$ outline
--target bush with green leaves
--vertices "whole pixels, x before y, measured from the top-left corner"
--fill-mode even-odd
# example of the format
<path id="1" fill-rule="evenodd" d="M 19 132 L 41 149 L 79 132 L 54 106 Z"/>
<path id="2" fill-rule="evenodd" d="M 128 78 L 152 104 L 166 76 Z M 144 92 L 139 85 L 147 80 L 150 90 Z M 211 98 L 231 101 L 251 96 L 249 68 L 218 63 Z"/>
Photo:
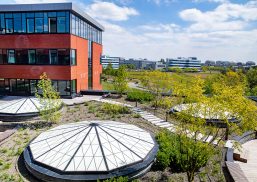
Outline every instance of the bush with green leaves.
<path id="1" fill-rule="evenodd" d="M 137 180 L 132 180 L 132 181 L 127 178 L 129 177 L 124 177 L 120 176 L 122 177 L 113 178 L 102 181 L 105 182 L 129 182 L 127 181 L 136 182 L 140 182 Z M 100 182 L 100 180 L 97 181 Z"/>
<path id="2" fill-rule="evenodd" d="M 59 94 L 53 86 L 51 81 L 48 77 L 46 73 L 45 72 L 40 76 L 40 80 L 37 85 L 36 90 L 36 97 L 38 98 L 41 105 L 42 106 L 38 108 L 40 111 L 40 115 L 43 120 L 51 122 L 57 122 L 60 120 L 61 116 L 61 112 L 59 111 L 62 106 L 62 102 Z"/>
<path id="3" fill-rule="evenodd" d="M 168 71 L 173 72 L 180 73 L 184 72 L 182 71 L 184 70 L 178 67 L 170 67 L 169 66 Z"/>
<path id="4" fill-rule="evenodd" d="M 169 109 L 171 108 L 173 104 L 173 100 L 168 97 L 164 97 L 154 102 L 152 102 L 152 107 L 158 108 Z"/>
<path id="5" fill-rule="evenodd" d="M 178 172 L 186 172 L 188 177 L 188 181 L 193 181 L 195 172 L 197 172 L 200 168 L 205 166 L 210 158 L 214 155 L 214 150 L 213 146 L 209 145 L 201 141 L 198 141 L 195 139 L 190 138 L 185 135 L 179 135 L 172 133 L 167 130 L 163 130 L 156 137 L 159 144 L 159 151 L 157 155 L 156 165 L 160 168 L 164 169 L 169 166 L 174 170 Z"/>
<path id="6" fill-rule="evenodd" d="M 104 103 L 101 107 L 101 111 L 107 114 L 130 114 L 131 112 L 129 108 L 125 106 L 112 104 L 106 103 Z"/>
<path id="7" fill-rule="evenodd" d="M 129 101 L 131 101 L 140 102 L 140 103 L 152 101 L 154 99 L 154 95 L 149 92 L 137 90 L 138 89 L 134 89 L 130 92 L 128 92 L 126 100 L 127 99 Z"/>

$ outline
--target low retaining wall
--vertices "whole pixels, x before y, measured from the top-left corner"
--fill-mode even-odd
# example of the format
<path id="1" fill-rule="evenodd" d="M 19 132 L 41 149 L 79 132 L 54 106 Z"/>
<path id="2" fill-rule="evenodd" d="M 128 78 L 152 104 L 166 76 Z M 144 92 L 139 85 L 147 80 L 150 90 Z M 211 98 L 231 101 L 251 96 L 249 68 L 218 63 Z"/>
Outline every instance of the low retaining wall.
<path id="1" fill-rule="evenodd" d="M 240 167 L 237 163 L 234 163 L 234 149 L 232 148 L 227 148 L 226 157 L 225 161 L 227 172 L 230 174 L 228 175 L 226 180 L 230 182 L 239 181 L 237 182 L 245 181 L 247 182 L 247 179 L 244 174 Z M 247 132 L 245 133 L 241 136 L 234 137 L 234 140 L 240 143 L 241 144 L 243 144 L 251 140 L 257 139 L 257 131 L 253 131 L 255 132 Z"/>

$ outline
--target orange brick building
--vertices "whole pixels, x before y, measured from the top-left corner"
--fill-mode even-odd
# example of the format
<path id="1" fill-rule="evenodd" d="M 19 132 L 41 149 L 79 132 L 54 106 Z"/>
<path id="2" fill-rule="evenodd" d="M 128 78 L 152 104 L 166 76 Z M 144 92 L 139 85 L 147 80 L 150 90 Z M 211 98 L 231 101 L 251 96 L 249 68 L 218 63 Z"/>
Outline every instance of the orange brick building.
<path id="1" fill-rule="evenodd" d="M 90 17 L 72 3 L 56 3 L 52 4 L 15 5 L 0 5 L 0 95 L 34 95 L 36 85 L 42 73 L 46 72 L 49 77 L 52 81 L 53 85 L 61 96 L 68 97 L 73 96 L 83 90 L 101 90 L 100 76 L 102 72 L 102 66 L 100 62 L 102 51 L 102 33 L 104 29 L 99 23 Z"/>

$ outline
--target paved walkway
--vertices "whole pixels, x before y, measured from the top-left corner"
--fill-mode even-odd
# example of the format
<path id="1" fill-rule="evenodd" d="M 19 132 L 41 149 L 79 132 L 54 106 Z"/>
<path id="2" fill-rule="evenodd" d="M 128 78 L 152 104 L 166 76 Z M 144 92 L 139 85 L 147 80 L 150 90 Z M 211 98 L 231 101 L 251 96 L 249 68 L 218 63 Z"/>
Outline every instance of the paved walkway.
<path id="1" fill-rule="evenodd" d="M 138 114 L 147 121 L 157 126 L 162 128 L 166 128 L 172 132 L 175 132 L 176 130 L 176 129 L 175 125 L 160 118 L 159 118 L 152 114 L 146 111 L 144 111 L 141 109 L 128 104 L 118 102 L 111 100 L 99 98 L 95 98 L 97 99 L 93 99 L 93 100 L 102 102 L 107 103 L 121 105 L 127 106 L 127 107 L 131 108 L 132 111 Z M 208 138 L 200 133 L 199 133 L 197 137 L 198 140 L 209 142 L 213 140 L 213 136 L 208 136 Z M 225 147 L 230 147 L 231 149 L 233 145 L 233 141 L 230 140 L 226 142 Z M 192 136 L 192 135 L 188 129 L 188 135 L 189 137 Z M 217 144 L 217 139 L 213 141 L 213 144 Z"/>
<path id="2" fill-rule="evenodd" d="M 62 99 L 62 100 L 64 104 L 69 106 L 71 105 L 78 104 L 82 104 L 89 101 L 93 100 L 97 100 L 101 99 L 101 96 L 96 96 L 87 95 L 80 97 L 76 97 L 72 99 Z"/>
<path id="3" fill-rule="evenodd" d="M 133 82 L 129 82 L 128 85 L 130 88 L 138 89 L 139 90 L 148 91 L 148 90 L 140 86 L 140 85 Z"/>
<path id="4" fill-rule="evenodd" d="M 148 112 L 142 110 L 142 109 L 135 107 L 131 106 L 131 105 L 114 101 L 105 99 L 96 99 L 96 101 L 98 101 L 106 103 L 114 104 L 119 105 L 123 105 L 129 107 L 133 112 L 138 114 L 143 118 L 149 122 L 150 122 L 155 125 L 164 128 L 166 128 L 171 131 L 174 131 L 175 126 L 169 122 L 164 121 L 164 120 L 159 118 Z"/>
<path id="5" fill-rule="evenodd" d="M 257 180 L 257 140 L 252 140 L 248 142 L 247 142 L 242 145 L 242 148 L 245 150 L 247 150 L 247 163 L 244 163 L 236 161 L 235 163 L 237 163 L 240 167 L 246 177 L 249 182 L 256 182 Z"/>

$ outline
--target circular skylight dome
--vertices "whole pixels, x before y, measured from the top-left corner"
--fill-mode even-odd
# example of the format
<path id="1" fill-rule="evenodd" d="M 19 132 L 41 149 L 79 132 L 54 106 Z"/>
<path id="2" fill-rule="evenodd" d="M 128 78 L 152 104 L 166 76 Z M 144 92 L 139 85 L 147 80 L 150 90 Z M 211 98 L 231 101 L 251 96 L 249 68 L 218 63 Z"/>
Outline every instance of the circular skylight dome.
<path id="1" fill-rule="evenodd" d="M 0 115 L 2 116 L 6 116 L 11 115 L 11 116 L 15 115 L 17 116 L 28 115 L 26 116 L 37 115 L 39 112 L 39 108 L 42 107 L 42 106 L 37 98 L 31 97 L 27 97 L 25 98 L 21 98 L 9 101 L 2 102 L 0 105 Z"/>
<path id="2" fill-rule="evenodd" d="M 176 112 L 180 112 L 189 110 L 189 114 L 191 112 L 193 111 L 192 116 L 204 119 L 207 121 L 216 121 L 216 122 L 224 120 L 225 118 L 232 122 L 237 120 L 235 118 L 231 116 L 231 113 L 222 111 L 214 111 L 210 108 L 206 106 L 203 104 L 198 105 L 200 104 L 192 103 L 194 104 L 182 104 L 175 106 L 171 109 L 171 112 L 176 113 Z M 191 108 L 193 110 L 191 111 L 190 110 Z"/>
<path id="3" fill-rule="evenodd" d="M 46 181 L 53 180 L 57 181 L 61 180 L 68 181 L 84 181 L 102 179 L 106 179 L 119 176 L 129 176 L 130 178 L 134 178 L 143 174 L 149 170 L 158 150 L 158 146 L 151 134 L 134 125 L 110 121 L 83 121 L 85 122 L 73 123 L 59 126 L 42 133 L 30 143 L 24 152 L 25 163 L 29 171 L 37 177 Z"/>

